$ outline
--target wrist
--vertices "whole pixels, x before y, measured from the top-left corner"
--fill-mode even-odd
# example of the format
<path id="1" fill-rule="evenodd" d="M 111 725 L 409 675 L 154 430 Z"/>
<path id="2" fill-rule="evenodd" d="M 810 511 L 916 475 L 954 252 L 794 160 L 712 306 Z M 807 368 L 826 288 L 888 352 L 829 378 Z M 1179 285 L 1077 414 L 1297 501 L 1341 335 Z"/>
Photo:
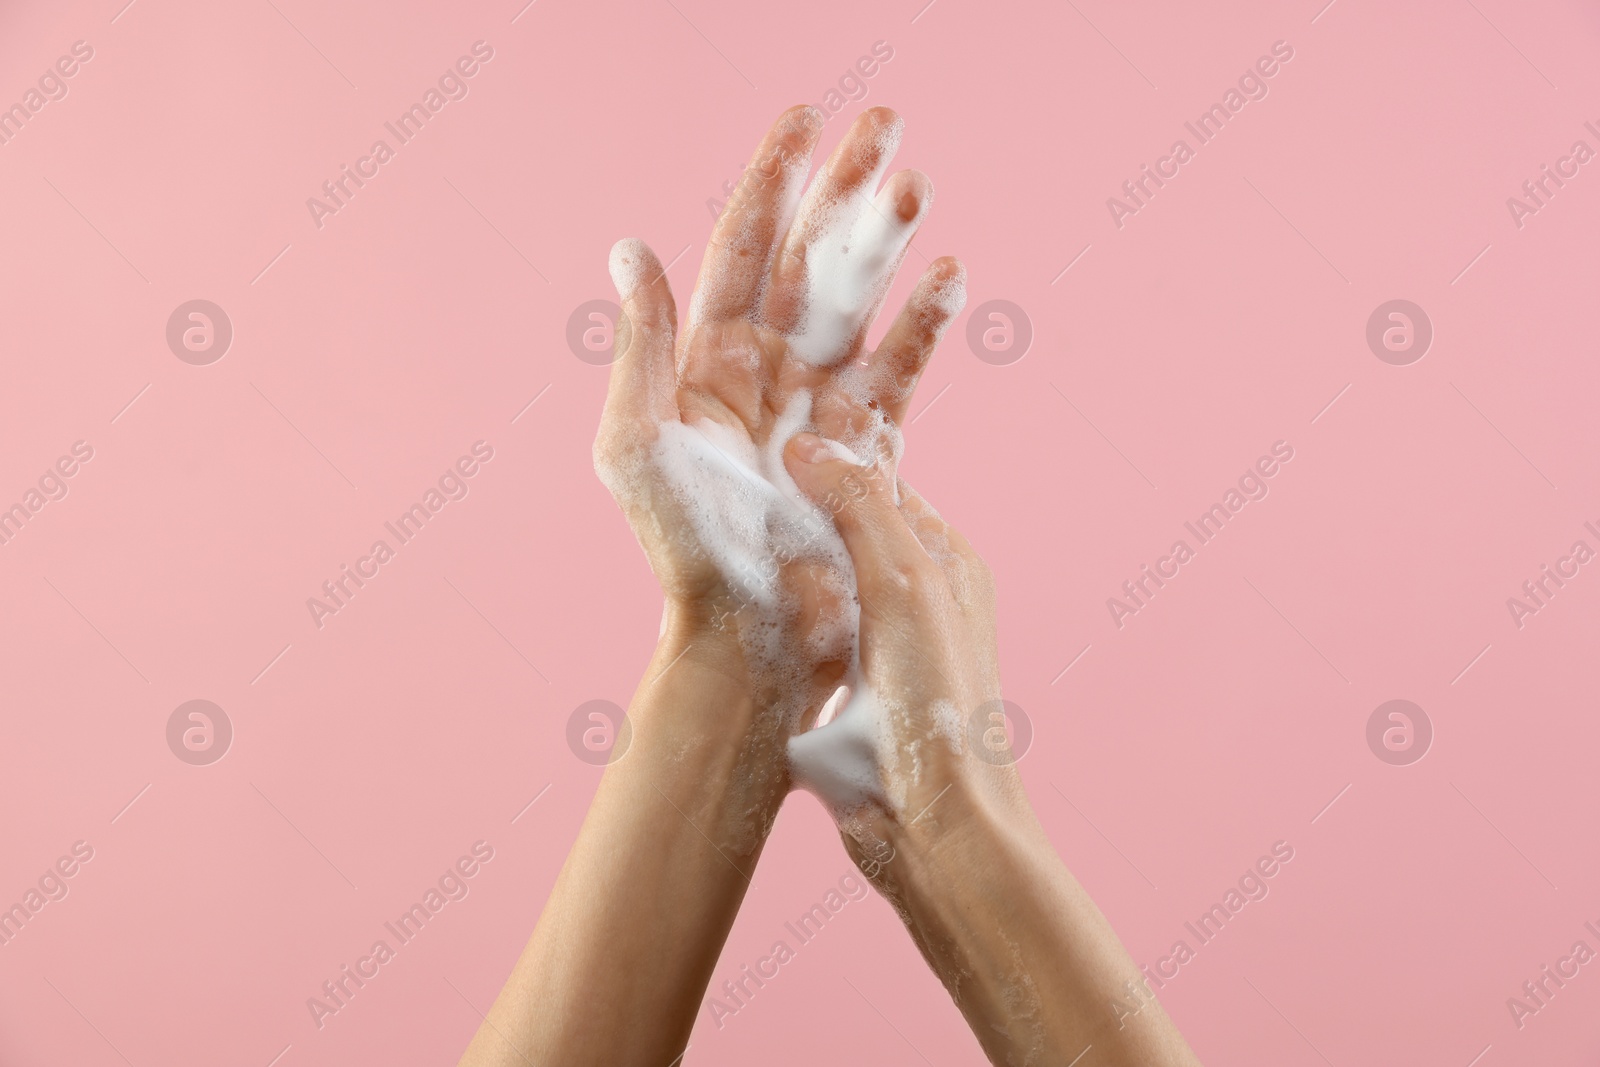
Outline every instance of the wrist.
<path id="1" fill-rule="evenodd" d="M 629 751 L 606 771 L 612 785 L 637 793 L 645 802 L 659 806 L 664 799 L 728 856 L 753 855 L 759 848 L 788 789 L 783 743 L 774 736 L 779 726 L 756 701 L 735 635 L 707 624 L 705 614 L 691 605 L 669 601 L 665 608 L 659 640 L 626 711 L 632 732 Z"/>
<path id="2" fill-rule="evenodd" d="M 897 817 L 884 819 L 881 833 L 892 855 L 900 862 L 884 864 L 884 871 L 897 895 L 914 895 L 926 886 L 970 879 L 973 870 L 1007 869 L 1028 863 L 1044 841 L 1043 833 L 1013 768 L 966 767 L 951 775 L 945 785 L 923 789 L 921 798 Z"/>
<path id="3" fill-rule="evenodd" d="M 720 596 L 685 597 L 668 595 L 664 599 L 656 659 L 666 658 L 667 663 L 682 654 L 693 655 L 703 663 L 737 675 L 742 679 L 744 675 L 743 657 L 734 617 L 738 609 L 730 597 Z"/>
<path id="4" fill-rule="evenodd" d="M 697 734 L 711 747 L 724 747 L 755 724 L 756 710 L 749 679 L 736 636 L 717 628 L 697 606 L 667 601 L 656 646 L 639 681 L 629 707 L 629 717 L 659 730 L 671 728 L 671 732 Z"/>

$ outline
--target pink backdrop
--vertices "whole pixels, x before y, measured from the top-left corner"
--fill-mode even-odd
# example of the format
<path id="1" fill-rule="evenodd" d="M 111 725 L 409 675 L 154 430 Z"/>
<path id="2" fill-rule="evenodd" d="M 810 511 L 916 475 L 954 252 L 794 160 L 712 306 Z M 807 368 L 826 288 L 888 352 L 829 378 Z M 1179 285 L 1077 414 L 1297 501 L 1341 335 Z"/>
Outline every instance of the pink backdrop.
<path id="1" fill-rule="evenodd" d="M 0 15 L 0 105 L 19 104 L 0 150 L 4 219 L 0 506 L 19 505 L 0 550 L 0 643 L 5 659 L 0 902 L 29 914 L 0 949 L 0 1063 L 79 1064 L 453 1064 L 523 945 L 600 773 L 568 750 L 567 717 L 589 699 L 626 700 L 656 635 L 659 594 L 588 458 L 607 370 L 577 357 L 565 338 L 575 308 L 611 297 L 605 253 L 621 235 L 651 241 L 686 297 L 719 199 L 770 120 L 792 102 L 835 107 L 824 148 L 865 105 L 891 104 L 908 123 L 899 163 L 931 174 L 939 200 L 907 264 L 953 252 L 969 265 L 971 302 L 925 378 L 908 435 L 907 473 L 997 569 L 1005 684 L 1034 731 L 1021 767 L 1044 824 L 1141 963 L 1157 968 L 1180 939 L 1194 951 L 1160 996 L 1206 1063 L 1576 1065 L 1600 1054 L 1600 966 L 1563 963 L 1579 940 L 1600 951 L 1600 856 L 1593 845 L 1599 571 L 1573 543 L 1600 550 L 1595 421 L 1595 236 L 1600 217 L 1600 139 L 1599 15 L 1577 0 L 1123 4 L 821 3 L 788 9 L 711 0 L 321 5 L 304 0 L 8 3 Z M 979 1049 L 882 900 L 854 901 L 720 1029 L 703 1010 L 688 1059 L 697 1063 L 977 1063 Z M 850 868 L 820 806 L 797 795 L 785 810 L 717 972 L 718 983 L 761 955 Z M 478 842 L 493 854 L 421 933 L 319 1028 L 305 1004 Z M 418 535 L 380 566 L 358 560 L 479 441 L 492 451 Z M 1204 946 L 1187 928 L 1280 841 L 1294 857 Z M 1294 453 L 1205 545 L 1186 529 L 1280 441 Z M 348 565 L 378 569 L 319 629 L 305 603 Z M 405 144 L 385 130 L 464 56 L 437 113 Z M 1409 300 L 1410 345 L 1368 345 L 1368 318 L 1389 301 Z M 1132 615 L 1107 608 L 1146 564 L 1178 570 Z M 181 738 L 192 699 L 220 707 L 233 734 L 221 736 Z M 1411 734 L 1368 743 L 1375 708 L 1411 700 Z M 368 169 L 336 213 L 306 207 L 345 166 Z M 212 301 L 232 327 L 181 341 L 191 300 Z M 1536 1012 L 1522 987 L 1548 965 L 1570 974 Z M 1229 119 L 1205 144 L 1187 127 L 1216 102 Z M 868 77 L 847 76 L 879 41 L 893 54 Z M 1181 538 L 1194 558 L 1160 564 Z"/>

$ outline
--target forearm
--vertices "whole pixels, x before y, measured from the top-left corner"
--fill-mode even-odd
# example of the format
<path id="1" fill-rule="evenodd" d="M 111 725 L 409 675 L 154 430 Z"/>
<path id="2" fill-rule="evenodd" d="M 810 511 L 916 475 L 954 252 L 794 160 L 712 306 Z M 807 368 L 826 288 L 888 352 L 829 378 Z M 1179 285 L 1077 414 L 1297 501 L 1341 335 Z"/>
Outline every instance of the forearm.
<path id="1" fill-rule="evenodd" d="M 625 754 L 607 770 L 530 941 L 463 1060 L 463 1067 L 557 1063 L 642 1064 L 667 1067 L 686 1044 L 695 1012 L 743 896 L 784 787 L 774 774 L 750 771 L 774 740 L 741 679 L 712 642 L 670 624 L 630 706 L 631 742 Z"/>
<path id="2" fill-rule="evenodd" d="M 993 1062 L 1007 1064 L 1068 1064 L 1092 1047 L 1079 1066 L 1182 1067 L 1198 1064 L 1095 904 L 1058 858 L 1024 801 L 982 801 L 954 787 L 939 805 L 939 819 L 926 818 L 894 834 L 895 859 L 885 868 L 886 889 L 899 901 L 914 939 L 946 986 Z M 1113 1003 L 1143 1005 L 1138 1014 L 1118 1019 Z"/>

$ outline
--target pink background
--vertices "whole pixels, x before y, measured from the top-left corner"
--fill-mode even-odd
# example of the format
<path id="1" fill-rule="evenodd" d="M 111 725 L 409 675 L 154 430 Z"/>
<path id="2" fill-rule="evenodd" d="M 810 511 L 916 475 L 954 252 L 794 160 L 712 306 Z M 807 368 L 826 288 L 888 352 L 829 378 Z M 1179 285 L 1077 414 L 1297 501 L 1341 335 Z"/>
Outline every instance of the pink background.
<path id="1" fill-rule="evenodd" d="M 716 0 L 426 5 L 102 0 L 6 5 L 0 16 L 0 104 L 15 101 L 78 39 L 95 55 L 0 153 L 4 221 L 0 503 L 8 507 L 80 439 L 95 455 L 0 553 L 5 738 L 0 750 L 0 904 L 15 902 L 78 839 L 95 855 L 0 954 L 0 1062 L 7 1064 L 453 1064 L 529 933 L 600 773 L 567 749 L 567 715 L 587 699 L 626 700 L 653 644 L 660 600 L 636 545 L 589 466 L 606 371 L 576 359 L 563 337 L 573 309 L 611 293 L 605 252 L 622 235 L 648 239 L 686 299 L 721 191 L 782 107 L 823 96 L 879 40 L 895 53 L 824 131 L 828 149 L 861 107 L 888 103 L 908 124 L 899 164 L 928 172 L 939 199 L 907 265 L 950 252 L 968 263 L 972 301 L 922 383 L 905 470 L 997 569 L 1005 685 L 1036 731 L 1021 768 L 1045 826 L 1141 963 L 1152 963 L 1277 840 L 1295 859 L 1160 994 L 1203 1060 L 1218 1064 L 1579 1064 L 1600 1055 L 1600 964 L 1590 964 L 1519 1030 L 1505 1002 L 1600 921 L 1594 790 L 1600 566 L 1590 564 L 1519 630 L 1505 602 L 1600 521 L 1594 326 L 1600 163 L 1590 163 L 1519 229 L 1505 201 L 1600 123 L 1599 15 L 1576 0 L 1162 4 L 822 3 L 778 9 Z M 978 1063 L 979 1048 L 882 900 L 851 903 L 720 1031 L 702 1010 L 689 1063 Z M 718 983 L 762 954 L 850 868 L 820 806 L 801 794 L 787 805 L 716 974 Z M 304 1004 L 478 839 L 496 850 L 470 887 L 319 1031 Z M 496 451 L 469 487 L 319 631 L 304 604 L 479 439 Z M 1280 439 L 1295 459 L 1121 630 L 1104 603 Z M 320 231 L 304 204 L 479 39 L 495 58 Z M 1280 39 L 1295 53 L 1224 131 L 1119 230 L 1105 204 Z M 236 336 L 220 362 L 196 367 L 174 358 L 163 333 L 174 307 L 199 297 L 224 307 Z M 1372 309 L 1399 297 L 1424 307 L 1436 336 L 1419 363 L 1380 363 L 1364 340 Z M 225 759 L 192 767 L 166 747 L 167 717 L 188 699 L 216 701 L 236 731 Z M 1419 703 L 1436 732 L 1425 760 L 1381 763 L 1364 739 L 1372 709 L 1395 697 Z M 1035 339 L 1018 363 L 982 363 L 964 339 L 972 307 L 999 298 L 1025 308 Z"/>

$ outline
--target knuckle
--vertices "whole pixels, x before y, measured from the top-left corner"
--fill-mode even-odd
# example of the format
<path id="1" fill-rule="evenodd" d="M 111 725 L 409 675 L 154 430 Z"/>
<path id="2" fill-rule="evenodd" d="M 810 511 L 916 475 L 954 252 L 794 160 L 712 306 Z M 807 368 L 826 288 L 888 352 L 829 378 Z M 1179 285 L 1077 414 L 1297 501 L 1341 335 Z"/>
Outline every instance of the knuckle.
<path id="1" fill-rule="evenodd" d="M 943 576 L 931 562 L 913 558 L 898 560 L 885 571 L 886 582 L 898 597 L 923 602 L 934 600 L 944 595 L 947 585 Z"/>
<path id="2" fill-rule="evenodd" d="M 887 569 L 883 576 L 885 585 L 897 594 L 905 596 L 911 595 L 915 582 L 915 577 L 909 570 L 902 566 L 895 566 Z"/>

